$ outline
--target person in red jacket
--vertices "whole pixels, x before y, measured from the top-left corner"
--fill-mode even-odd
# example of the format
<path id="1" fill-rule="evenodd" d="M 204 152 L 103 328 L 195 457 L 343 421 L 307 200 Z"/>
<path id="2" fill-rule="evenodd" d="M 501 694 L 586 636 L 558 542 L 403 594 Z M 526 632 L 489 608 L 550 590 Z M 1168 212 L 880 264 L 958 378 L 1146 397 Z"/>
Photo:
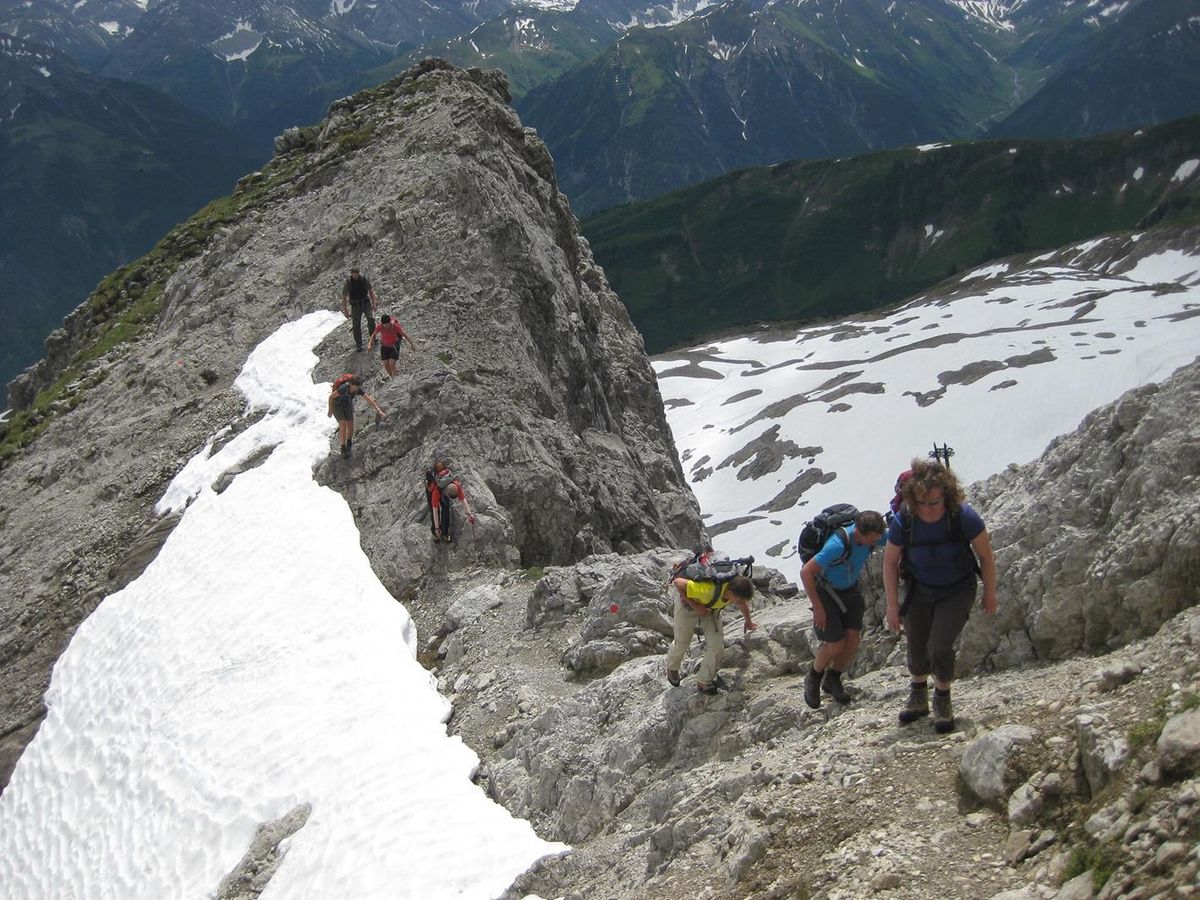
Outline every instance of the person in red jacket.
<path id="1" fill-rule="evenodd" d="M 430 508 L 432 532 L 434 541 L 452 542 L 451 528 L 452 512 L 451 502 L 459 499 L 466 511 L 469 523 L 475 524 L 475 517 L 472 513 L 461 481 L 456 478 L 443 460 L 436 460 L 433 469 L 426 472 L 426 491 Z"/>
<path id="2" fill-rule="evenodd" d="M 380 324 L 375 328 L 368 340 L 368 352 L 373 348 L 376 337 L 378 335 L 381 348 L 381 358 L 387 377 L 393 377 L 397 374 L 396 363 L 399 357 L 399 347 L 401 339 L 406 341 L 411 349 L 415 351 L 415 345 L 401 325 L 386 312 L 381 318 Z"/>

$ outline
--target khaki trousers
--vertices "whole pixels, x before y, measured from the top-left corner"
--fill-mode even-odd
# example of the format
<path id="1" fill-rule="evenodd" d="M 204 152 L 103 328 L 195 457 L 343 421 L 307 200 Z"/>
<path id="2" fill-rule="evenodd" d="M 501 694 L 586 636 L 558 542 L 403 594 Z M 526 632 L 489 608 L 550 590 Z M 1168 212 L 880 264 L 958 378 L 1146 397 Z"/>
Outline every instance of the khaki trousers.
<path id="1" fill-rule="evenodd" d="M 721 626 L 719 612 L 701 616 L 681 600 L 677 600 L 673 622 L 674 640 L 668 654 L 667 665 L 668 669 L 678 671 L 685 656 L 697 623 L 701 625 L 705 640 L 705 653 L 697 677 L 701 683 L 710 683 L 715 676 L 723 653 L 723 632 Z"/>

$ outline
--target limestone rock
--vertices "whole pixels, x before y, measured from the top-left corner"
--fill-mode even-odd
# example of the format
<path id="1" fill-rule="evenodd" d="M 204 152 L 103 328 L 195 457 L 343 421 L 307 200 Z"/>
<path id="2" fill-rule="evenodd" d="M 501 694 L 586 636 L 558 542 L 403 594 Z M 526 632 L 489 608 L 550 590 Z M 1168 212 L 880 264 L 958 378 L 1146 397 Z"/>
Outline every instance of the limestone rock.
<path id="1" fill-rule="evenodd" d="M 1112 733 L 1103 717 L 1084 713 L 1076 718 L 1076 725 L 1081 762 L 1088 786 L 1093 796 L 1099 793 L 1128 760 L 1130 751 L 1128 743 L 1124 736 Z"/>
<path id="2" fill-rule="evenodd" d="M 1095 895 L 1093 874 L 1090 870 L 1073 878 L 1064 884 L 1054 896 L 1054 900 L 1091 900 Z"/>
<path id="3" fill-rule="evenodd" d="M 1193 709 L 1178 714 L 1170 718 L 1164 727 L 1157 744 L 1159 766 L 1166 772 L 1196 770 L 1200 765 L 1200 709 Z"/>
<path id="4" fill-rule="evenodd" d="M 446 630 L 453 631 L 467 623 L 475 621 L 485 614 L 487 610 L 497 608 L 501 603 L 499 584 L 487 584 L 473 589 L 463 594 L 451 605 L 446 615 Z"/>
<path id="5" fill-rule="evenodd" d="M 1182 368 L 1168 380 L 1131 391 L 1116 402 L 1091 413 L 1075 431 L 1054 440 L 1040 460 L 1010 469 L 971 487 L 970 499 L 988 523 L 1000 576 L 999 611 L 996 617 L 972 616 L 964 630 L 959 661 L 964 671 L 977 666 L 1006 667 L 1037 659 L 1059 659 L 1078 652 L 1097 652 L 1151 633 L 1174 614 L 1196 603 L 1200 571 L 1200 458 L 1200 421 L 1193 412 L 1200 404 L 1200 366 Z"/>
<path id="6" fill-rule="evenodd" d="M 959 772 L 963 783 L 974 796 L 988 804 L 996 804 L 1007 796 L 1011 777 L 1009 769 L 1010 754 L 1015 746 L 1032 740 L 1037 736 L 1034 730 L 1025 726 L 1008 724 L 993 730 L 975 739 L 968 745 L 960 763 Z"/>
<path id="7" fill-rule="evenodd" d="M 483 565 L 532 567 L 569 564 L 596 553 L 694 546 L 702 537 L 701 521 L 672 443 L 657 383 L 640 337 L 581 236 L 544 145 L 507 104 L 503 74 L 462 71 L 441 60 L 426 60 L 384 85 L 336 102 L 322 124 L 281 134 L 277 159 L 243 183 L 220 223 L 179 228 L 154 255 L 123 269 L 108 287 L 130 304 L 138 297 L 161 297 L 160 310 L 142 335 L 88 364 L 70 398 L 32 445 L 0 464 L 0 510 L 21 509 L 21 516 L 0 517 L 0 621 L 25 623 L 21 644 L 1 657 L 0 735 L 20 735 L 37 720 L 52 665 L 75 627 L 109 591 L 108 573 L 121 580 L 137 572 L 135 543 L 156 523 L 153 506 L 174 474 L 214 434 L 243 420 L 246 404 L 232 384 L 251 350 L 283 323 L 320 309 L 336 309 L 349 266 L 359 265 L 418 345 L 404 353 L 397 379 L 379 380 L 376 360 L 354 352 L 348 326 L 338 328 L 318 349 L 318 381 L 352 369 L 367 377 L 367 389 L 391 415 L 382 423 L 359 423 L 353 462 L 333 459 L 317 468 L 317 478 L 345 496 L 381 582 L 397 597 L 408 597 L 429 579 Z M 464 479 L 477 522 L 470 524 L 456 507 L 455 544 L 432 544 L 422 474 L 440 456 Z M 97 320 L 85 302 L 51 342 L 53 349 L 13 390 L 24 407 L 96 338 Z"/>

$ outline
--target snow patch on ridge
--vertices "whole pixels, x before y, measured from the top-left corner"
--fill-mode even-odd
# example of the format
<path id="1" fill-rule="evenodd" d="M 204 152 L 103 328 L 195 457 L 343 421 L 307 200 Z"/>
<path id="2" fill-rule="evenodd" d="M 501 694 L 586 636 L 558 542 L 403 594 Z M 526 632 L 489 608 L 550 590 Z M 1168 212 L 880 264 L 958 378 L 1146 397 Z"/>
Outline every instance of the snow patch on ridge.
<path id="1" fill-rule="evenodd" d="M 540 840 L 526 822 L 515 820 L 469 780 L 479 761 L 460 739 L 445 734 L 450 708 L 414 655 L 416 630 L 406 611 L 379 583 L 361 549 L 352 514 L 339 494 L 314 482 L 313 465 L 329 453 L 332 421 L 326 418 L 327 384 L 312 383 L 313 346 L 343 320 L 333 312 L 317 312 L 283 326 L 253 351 L 236 383 L 262 417 L 215 454 L 208 448 L 182 470 L 159 506 L 173 509 L 194 498 L 157 557 L 134 583 L 105 599 L 77 631 L 55 667 L 46 699 L 47 716 L 0 799 L 0 881 L 9 897 L 207 897 L 245 853 L 258 823 L 278 818 L 300 803 L 312 804 L 310 819 L 286 844 L 286 854 L 267 891 L 276 897 L 495 897 L 538 858 L 567 848 Z M 216 494 L 210 482 L 227 467 L 271 447 L 270 456 Z"/>
<path id="2" fill-rule="evenodd" d="M 1117 239 L 1102 239 L 1021 262 L 999 262 L 966 273 L 946 296 L 924 295 L 885 314 L 820 325 L 793 332 L 742 336 L 658 357 L 653 361 L 674 438 L 706 522 L 722 550 L 769 559 L 793 544 L 802 524 L 823 506 L 842 501 L 877 510 L 889 499 L 896 473 L 936 441 L 956 448 L 955 467 L 967 483 L 1039 456 L 1051 439 L 1075 427 L 1086 414 L 1137 386 L 1162 379 L 1196 358 L 1200 341 L 1200 253 L 1170 250 L 1131 259 Z"/>

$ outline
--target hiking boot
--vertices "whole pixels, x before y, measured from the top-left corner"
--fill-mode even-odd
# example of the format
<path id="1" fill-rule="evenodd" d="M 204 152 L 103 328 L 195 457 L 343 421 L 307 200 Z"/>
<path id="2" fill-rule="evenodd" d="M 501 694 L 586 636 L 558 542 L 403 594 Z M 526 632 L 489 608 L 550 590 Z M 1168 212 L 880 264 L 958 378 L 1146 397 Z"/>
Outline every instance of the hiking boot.
<path id="1" fill-rule="evenodd" d="M 713 680 L 707 684 L 698 684 L 697 691 L 707 695 L 713 695 L 717 694 L 719 690 L 728 688 L 726 684 L 719 674 L 714 676 Z"/>
<path id="2" fill-rule="evenodd" d="M 934 728 L 937 733 L 945 734 L 953 730 L 955 722 L 953 714 L 950 692 L 943 693 L 935 691 L 933 699 L 933 718 Z"/>
<path id="3" fill-rule="evenodd" d="M 846 690 L 841 681 L 841 674 L 831 669 L 825 671 L 821 684 L 821 688 L 823 692 L 830 695 L 837 702 L 844 705 L 850 703 L 852 698 Z"/>
<path id="4" fill-rule="evenodd" d="M 822 681 L 822 674 L 810 668 L 808 673 L 805 678 L 803 690 L 806 704 L 813 709 L 818 709 L 821 704 L 820 689 Z"/>
<path id="5" fill-rule="evenodd" d="M 351 453 L 350 448 L 348 444 L 343 444 L 341 447 L 341 456 L 344 458 L 349 458 Z"/>
<path id="6" fill-rule="evenodd" d="M 912 684 L 906 705 L 899 714 L 899 720 L 901 724 L 908 724 L 929 714 L 928 692 L 927 685 Z"/>
<path id="7" fill-rule="evenodd" d="M 666 675 L 669 684 L 673 687 L 679 687 L 681 683 L 680 671 L 676 670 L 668 669 Z"/>

